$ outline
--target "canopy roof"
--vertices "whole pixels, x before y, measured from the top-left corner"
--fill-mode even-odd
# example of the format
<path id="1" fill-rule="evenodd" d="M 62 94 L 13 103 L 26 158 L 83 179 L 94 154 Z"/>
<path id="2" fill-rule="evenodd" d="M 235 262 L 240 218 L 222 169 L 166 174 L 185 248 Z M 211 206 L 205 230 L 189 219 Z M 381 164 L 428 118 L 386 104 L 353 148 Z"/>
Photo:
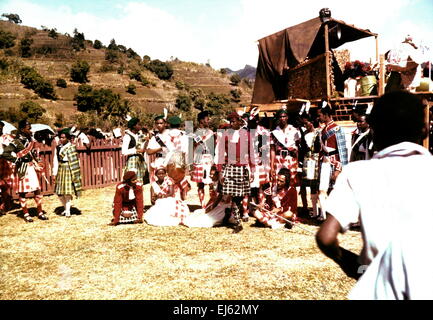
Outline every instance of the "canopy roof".
<path id="1" fill-rule="evenodd" d="M 345 22 L 331 18 L 326 23 L 322 23 L 321 19 L 318 17 L 285 29 L 263 38 L 259 40 L 259 57 L 252 103 L 270 103 L 275 100 L 287 99 L 287 97 L 282 97 L 278 96 L 278 86 L 285 85 L 285 83 L 281 83 L 281 78 L 285 69 L 293 68 L 307 59 L 313 58 L 321 54 L 325 53 L 325 47 L 324 26 L 328 23 L 329 44 L 329 48 L 333 49 L 337 48 L 345 43 L 355 41 L 364 38 L 378 35 L 367 30 L 360 29 L 352 25 L 346 24 Z"/>

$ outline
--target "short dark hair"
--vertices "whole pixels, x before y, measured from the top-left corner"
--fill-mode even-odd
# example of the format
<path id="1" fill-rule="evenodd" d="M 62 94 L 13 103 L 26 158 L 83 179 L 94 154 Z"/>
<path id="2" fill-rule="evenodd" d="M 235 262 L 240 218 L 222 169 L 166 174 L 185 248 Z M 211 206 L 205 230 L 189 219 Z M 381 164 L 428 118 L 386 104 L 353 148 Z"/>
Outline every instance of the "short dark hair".
<path id="1" fill-rule="evenodd" d="M 406 141 L 418 143 L 426 136 L 424 113 L 424 106 L 421 100 L 415 95 L 407 91 L 395 91 L 386 94 L 379 98 L 375 103 L 371 113 L 366 119 L 372 129 L 375 140 L 375 144 L 379 144 L 379 150 L 398 143 Z"/>
<path id="2" fill-rule="evenodd" d="M 27 125 L 31 125 L 30 124 L 27 119 L 24 119 L 18 122 L 18 129 L 24 129 Z"/>
<path id="3" fill-rule="evenodd" d="M 285 168 L 282 168 L 278 171 L 278 175 L 282 175 L 285 176 L 286 184 L 284 185 L 288 188 L 290 185 L 291 177 L 291 173 L 289 169 Z"/>

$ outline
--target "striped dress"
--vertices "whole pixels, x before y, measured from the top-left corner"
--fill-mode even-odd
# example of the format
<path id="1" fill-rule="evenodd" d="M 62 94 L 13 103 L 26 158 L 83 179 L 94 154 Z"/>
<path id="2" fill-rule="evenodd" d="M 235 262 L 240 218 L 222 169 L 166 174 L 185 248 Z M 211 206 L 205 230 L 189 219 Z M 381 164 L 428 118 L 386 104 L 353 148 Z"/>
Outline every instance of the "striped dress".
<path id="1" fill-rule="evenodd" d="M 82 189 L 82 183 L 80 166 L 77 152 L 75 146 L 69 142 L 65 145 L 60 145 L 55 148 L 54 160 L 53 167 L 53 173 L 56 177 L 54 192 L 58 195 L 74 195 L 78 197 L 80 196 Z"/>

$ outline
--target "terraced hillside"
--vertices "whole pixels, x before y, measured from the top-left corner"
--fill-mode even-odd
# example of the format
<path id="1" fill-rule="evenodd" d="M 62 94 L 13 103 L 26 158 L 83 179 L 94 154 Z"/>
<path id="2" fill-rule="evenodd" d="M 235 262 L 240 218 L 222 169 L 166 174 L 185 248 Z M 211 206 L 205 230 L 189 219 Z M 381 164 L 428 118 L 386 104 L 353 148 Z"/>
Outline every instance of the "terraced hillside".
<path id="1" fill-rule="evenodd" d="M 238 89 L 242 93 L 239 99 L 232 101 L 233 107 L 242 104 L 248 105 L 251 100 L 252 88 L 242 81 L 238 86 L 232 85 L 229 76 L 206 65 L 180 61 L 176 59 L 167 62 L 172 66 L 174 72 L 171 80 L 161 80 L 152 72 L 143 67 L 143 61 L 140 56 L 129 57 L 123 52 L 119 52 L 119 57 L 113 63 L 106 59 L 108 49 L 104 47 L 97 49 L 93 48 L 93 41 L 84 40 L 84 49 L 76 52 L 71 45 L 72 36 L 68 35 L 58 34 L 56 38 L 50 37 L 48 31 L 19 25 L 6 21 L 0 21 L 0 31 L 11 33 L 16 37 L 14 47 L 0 49 L 0 59 L 8 65 L 0 70 L 0 111 L 6 111 L 10 108 L 16 108 L 23 102 L 29 100 L 35 101 L 47 110 L 45 117 L 49 120 L 53 120 L 56 113 L 62 113 L 66 119 L 78 113 L 74 97 L 78 91 L 79 84 L 70 80 L 70 68 L 79 60 L 85 61 L 91 66 L 88 75 L 89 84 L 95 89 L 110 89 L 115 93 L 120 94 L 121 98 L 129 101 L 133 111 L 141 113 L 151 113 L 161 112 L 165 106 L 175 111 L 175 101 L 181 90 L 176 86 L 176 82 L 187 84 L 191 89 L 201 89 L 204 94 L 214 93 L 227 95 L 230 99 L 231 90 Z M 19 70 L 24 66 L 30 66 L 36 69 L 39 74 L 53 85 L 58 99 L 54 100 L 41 99 L 31 90 L 26 88 L 20 82 Z M 23 58 L 20 51 L 20 44 L 22 39 L 31 39 L 31 57 Z M 147 79 L 148 85 L 143 85 L 140 81 L 130 79 L 129 74 L 135 70 L 139 70 L 142 77 Z M 65 79 L 67 84 L 66 88 L 57 87 L 55 82 L 59 79 Z M 136 86 L 135 94 L 127 93 L 126 88 L 130 83 Z"/>

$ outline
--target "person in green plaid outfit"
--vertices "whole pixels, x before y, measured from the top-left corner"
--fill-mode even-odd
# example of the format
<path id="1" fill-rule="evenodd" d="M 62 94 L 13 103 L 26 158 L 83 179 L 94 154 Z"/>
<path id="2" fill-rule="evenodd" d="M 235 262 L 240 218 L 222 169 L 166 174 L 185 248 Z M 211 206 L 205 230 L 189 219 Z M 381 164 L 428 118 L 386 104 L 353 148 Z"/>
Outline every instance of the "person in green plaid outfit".
<path id="1" fill-rule="evenodd" d="M 123 173 L 124 174 L 129 171 L 134 171 L 137 175 L 137 180 L 143 183 L 143 178 L 145 175 L 147 168 L 146 161 L 145 163 L 144 153 L 147 147 L 149 140 L 149 136 L 139 135 L 141 128 L 140 123 L 138 118 L 131 118 L 127 124 L 128 129 L 125 132 L 122 143 L 122 155 L 127 156 L 126 164 L 124 168 Z"/>
<path id="2" fill-rule="evenodd" d="M 60 132 L 59 141 L 59 145 L 55 148 L 53 166 L 53 176 L 55 180 L 55 186 L 54 191 L 58 196 L 64 207 L 64 212 L 61 214 L 69 218 L 71 215 L 71 210 L 73 194 L 77 197 L 81 196 L 82 187 L 82 183 L 80 165 L 76 147 L 70 142 L 71 136 L 68 129 L 64 129 Z"/>

